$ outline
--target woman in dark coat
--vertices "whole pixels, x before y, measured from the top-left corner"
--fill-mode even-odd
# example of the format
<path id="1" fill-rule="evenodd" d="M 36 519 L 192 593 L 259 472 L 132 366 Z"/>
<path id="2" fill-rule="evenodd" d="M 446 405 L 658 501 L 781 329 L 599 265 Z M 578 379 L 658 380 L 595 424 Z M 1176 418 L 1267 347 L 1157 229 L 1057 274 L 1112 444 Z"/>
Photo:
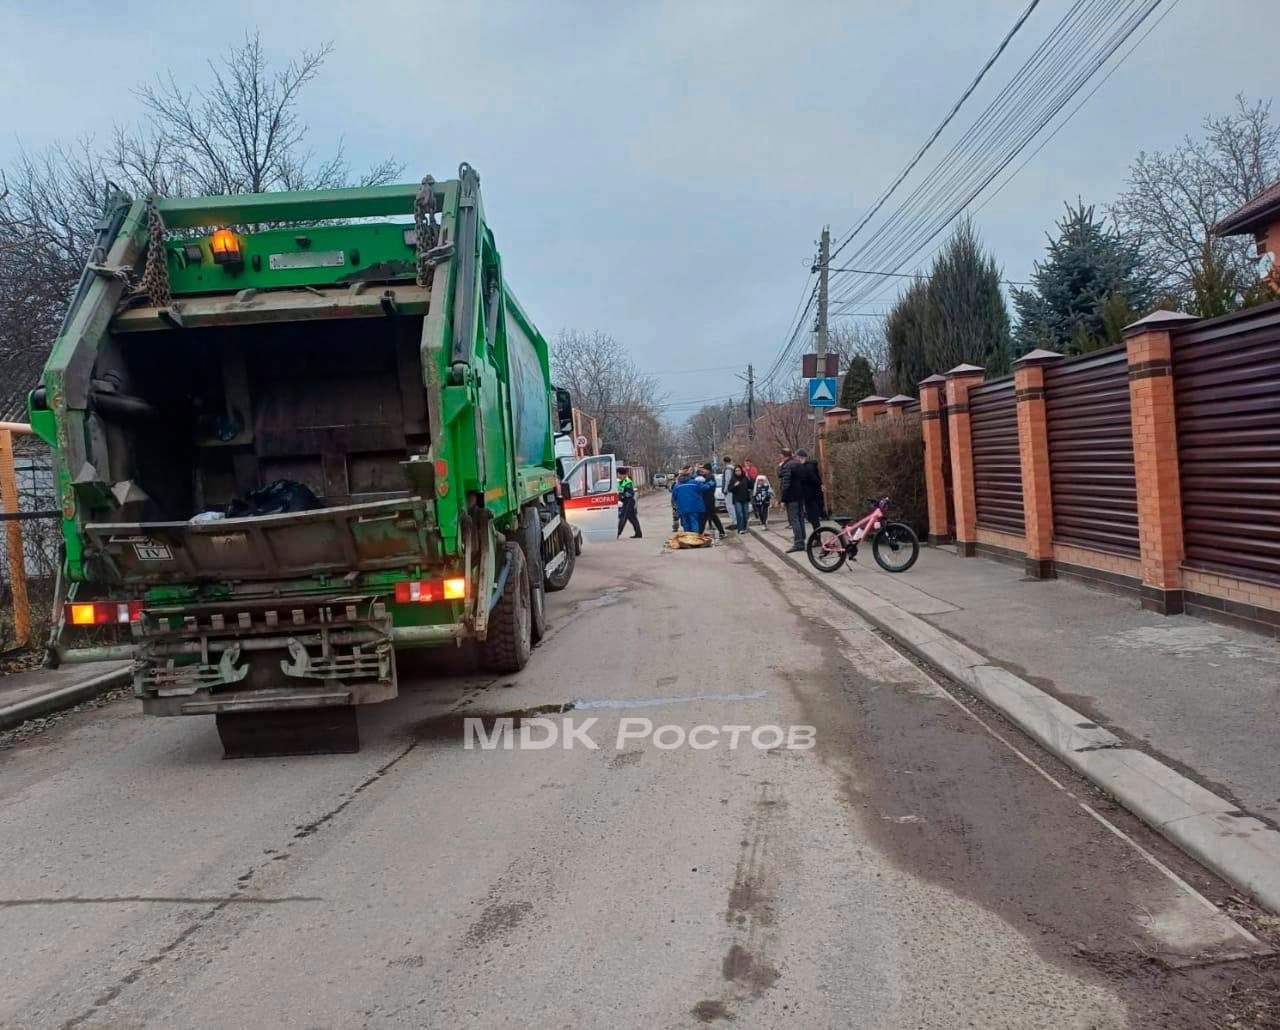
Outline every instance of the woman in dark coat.
<path id="1" fill-rule="evenodd" d="M 743 466 L 739 464 L 734 466 L 732 473 L 727 482 L 729 498 L 732 503 L 735 516 L 735 527 L 738 534 L 743 534 L 747 531 L 748 525 L 747 519 L 751 504 L 754 482 L 752 478 L 748 476 Z"/>

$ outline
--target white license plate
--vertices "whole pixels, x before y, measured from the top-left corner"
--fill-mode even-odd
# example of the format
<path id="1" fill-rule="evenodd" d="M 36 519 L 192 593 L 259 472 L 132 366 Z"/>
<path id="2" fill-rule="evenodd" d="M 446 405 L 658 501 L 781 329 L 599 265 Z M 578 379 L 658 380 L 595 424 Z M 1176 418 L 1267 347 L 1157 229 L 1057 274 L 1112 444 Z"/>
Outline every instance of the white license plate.
<path id="1" fill-rule="evenodd" d="M 327 267 L 339 267 L 345 265 L 345 251 L 307 251 L 269 255 L 269 267 L 273 270 L 301 269 Z"/>

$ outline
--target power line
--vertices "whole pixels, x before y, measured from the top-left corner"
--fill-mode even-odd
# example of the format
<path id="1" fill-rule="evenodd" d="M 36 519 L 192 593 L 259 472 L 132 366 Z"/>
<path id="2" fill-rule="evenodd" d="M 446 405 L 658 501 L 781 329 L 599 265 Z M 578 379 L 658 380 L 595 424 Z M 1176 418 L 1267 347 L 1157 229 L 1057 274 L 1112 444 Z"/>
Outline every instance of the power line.
<path id="1" fill-rule="evenodd" d="M 1052 131 L 1041 142 L 1013 172 L 973 210 L 975 214 L 989 204 L 1044 148 L 1072 119 L 1080 110 L 1143 43 L 1178 5 L 1181 0 L 1171 0 L 1170 4 L 1160 16 L 1122 56 Z"/>
<path id="2" fill-rule="evenodd" d="M 921 279 L 928 279 L 932 277 L 928 274 L 891 272 L 879 271 L 847 267 L 829 269 L 832 273 L 843 272 L 854 272 L 866 275 L 902 278 Z M 1032 282 L 1014 281 L 1001 279 L 1000 282 L 1007 285 L 1024 286 L 1032 286 Z M 861 303 L 871 303 L 879 301 L 868 300 Z M 893 301 L 886 301 L 887 304 Z"/>
<path id="3" fill-rule="evenodd" d="M 958 140 L 888 218 L 852 253 L 849 267 L 836 270 L 841 282 L 833 299 L 846 309 L 868 301 L 883 278 L 927 278 L 898 272 L 913 256 L 930 243 L 996 179 L 1060 112 L 1158 7 L 1162 0 L 1077 0 Z M 836 249 L 839 254 L 872 219 L 939 136 L 1034 7 L 1032 3 L 952 111 L 904 170 Z M 795 350 L 813 306 L 815 288 L 794 323 L 789 338 L 762 383 L 770 383 L 787 364 Z M 873 313 L 844 311 L 841 317 L 881 317 Z M 1154 26 L 1116 64 L 1116 68 L 1150 34 Z M 1006 280 L 1008 285 L 1030 285 Z M 1102 85 L 1098 83 L 1085 99 Z"/>
<path id="4" fill-rule="evenodd" d="M 871 263 L 886 271 L 896 271 L 917 251 L 938 235 L 1032 140 L 1163 1 L 1148 0 L 1103 4 L 1078 1 L 986 110 L 897 210 L 856 253 L 876 257 Z M 855 302 L 866 298 L 870 286 L 865 279 L 853 280 L 854 272 L 836 299 Z"/>
<path id="5" fill-rule="evenodd" d="M 883 205 L 891 194 L 916 165 L 963 105 L 1038 4 L 1039 0 L 1032 0 L 944 119 L 895 181 L 877 201 L 873 208 L 844 240 L 840 243 L 832 257 L 839 253 L 856 234 Z M 817 287 L 816 282 L 799 315 L 794 317 L 793 326 L 787 341 L 778 357 L 761 381 L 761 388 L 767 388 L 791 358 L 816 295 Z"/>
<path id="6" fill-rule="evenodd" d="M 701 373 L 717 371 L 722 371 L 735 370 L 741 367 L 740 363 L 731 365 L 709 367 L 694 369 L 679 369 L 650 372 L 642 372 L 638 375 L 647 376 L 681 375 Z"/>
<path id="7" fill-rule="evenodd" d="M 951 121 L 976 88 L 1038 4 L 1040 0 L 1032 0 L 952 108 L 894 181 L 875 203 L 873 207 L 835 249 L 830 257 L 835 258 L 879 210 L 900 184 L 915 167 Z"/>
<path id="8" fill-rule="evenodd" d="M 906 240 L 911 250 L 918 249 L 922 232 L 967 188 L 984 175 L 992 162 L 1013 157 L 1005 151 L 1026 130 L 1028 112 L 1039 102 L 1094 43 L 1094 37 L 1120 6 L 1113 0 L 1077 0 L 977 118 L 896 210 L 856 252 L 864 255 L 878 245 L 881 252 Z M 935 235 L 952 219 L 953 213 L 934 229 Z M 856 286 L 848 286 L 841 299 L 848 299 Z"/>
<path id="9" fill-rule="evenodd" d="M 982 210 L 1009 185 L 1012 181 L 1061 131 L 1127 60 L 1147 39 L 1179 4 L 1181 0 L 1170 0 L 1169 6 L 1161 14 L 1093 87 L 1019 165 L 970 213 L 976 214 Z M 939 243 L 935 248 L 922 258 L 918 264 L 926 262 L 942 248 L 943 243 Z M 1035 284 L 1001 280 L 1011 285 L 1031 285 Z M 866 273 L 882 275 L 892 274 L 901 275 L 905 273 Z"/>

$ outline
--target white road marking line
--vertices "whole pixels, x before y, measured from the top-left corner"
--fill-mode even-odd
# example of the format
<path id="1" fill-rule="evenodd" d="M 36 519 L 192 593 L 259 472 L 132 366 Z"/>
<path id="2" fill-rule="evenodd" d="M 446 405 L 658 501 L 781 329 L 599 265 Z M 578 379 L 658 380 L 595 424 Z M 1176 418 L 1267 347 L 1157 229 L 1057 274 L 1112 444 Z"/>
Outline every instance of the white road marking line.
<path id="1" fill-rule="evenodd" d="M 1073 800 L 1088 814 L 1118 838 L 1130 846 L 1155 868 L 1181 889 L 1208 909 L 1226 920 L 1245 939 L 1255 945 L 1261 945 L 1261 941 L 1229 916 L 1209 899 L 1199 892 L 1164 863 L 1066 787 L 1055 779 L 1036 762 L 1005 738 L 948 691 L 942 687 L 943 695 L 1023 761 L 1034 769 L 1050 783 Z"/>
<path id="2" fill-rule="evenodd" d="M 1145 848 L 1099 813 L 1051 775 L 1035 761 L 977 715 L 932 676 L 913 663 L 913 667 L 949 701 L 981 726 L 991 736 L 1002 744 L 1056 788 L 1076 802 L 1079 807 L 1119 839 L 1130 846 L 1153 867 L 1188 895 L 1206 908 L 1227 921 L 1239 935 L 1251 944 L 1264 948 L 1262 942 Z M 896 656 L 901 657 L 900 652 L 874 631 L 874 627 L 866 626 L 881 646 Z M 827 626 L 839 635 L 839 629 L 819 616 Z M 788 568 L 790 563 L 781 563 Z"/>

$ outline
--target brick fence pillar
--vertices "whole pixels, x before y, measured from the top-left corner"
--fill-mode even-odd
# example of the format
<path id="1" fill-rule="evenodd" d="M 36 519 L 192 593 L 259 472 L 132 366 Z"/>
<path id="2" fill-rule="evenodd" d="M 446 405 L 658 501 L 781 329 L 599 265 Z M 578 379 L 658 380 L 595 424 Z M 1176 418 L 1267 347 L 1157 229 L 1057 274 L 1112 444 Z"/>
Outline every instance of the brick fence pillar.
<path id="1" fill-rule="evenodd" d="M 1172 360 L 1172 329 L 1196 320 L 1192 315 L 1159 310 L 1125 328 L 1128 367 L 1133 445 L 1138 508 L 1142 608 L 1165 614 L 1177 614 L 1183 611 L 1181 567 L 1184 549 Z"/>
<path id="2" fill-rule="evenodd" d="M 854 414 L 847 408 L 835 407 L 826 410 L 825 414 L 819 422 L 818 443 L 818 459 L 820 471 L 827 490 L 829 499 L 833 489 L 827 437 L 830 431 L 837 426 L 851 422 Z"/>
<path id="3" fill-rule="evenodd" d="M 915 399 L 902 394 L 898 394 L 886 401 L 887 415 L 890 419 L 898 420 L 903 418 L 905 414 L 905 407 L 913 402 Z"/>
<path id="4" fill-rule="evenodd" d="M 857 402 L 857 419 L 860 424 L 867 424 L 872 422 L 886 411 L 887 399 L 878 395 L 870 395 Z"/>
<path id="5" fill-rule="evenodd" d="M 970 416 L 968 398 L 970 389 L 983 381 L 984 368 L 969 364 L 961 364 L 945 373 L 946 383 L 945 392 L 948 423 L 956 534 L 956 552 L 962 556 L 973 556 L 976 551 L 976 504 Z"/>
<path id="6" fill-rule="evenodd" d="M 943 395 L 946 379 L 939 375 L 933 375 L 919 383 L 923 442 L 928 514 L 928 539 L 931 544 L 949 543 L 950 535 L 947 511 L 946 480 L 943 465 L 944 457 L 941 419 L 945 417 Z"/>
<path id="7" fill-rule="evenodd" d="M 1025 532 L 1025 567 L 1028 577 L 1045 579 L 1054 577 L 1052 497 L 1047 430 L 1044 367 L 1062 357 L 1055 352 L 1036 348 L 1014 363 L 1014 372 Z"/>

